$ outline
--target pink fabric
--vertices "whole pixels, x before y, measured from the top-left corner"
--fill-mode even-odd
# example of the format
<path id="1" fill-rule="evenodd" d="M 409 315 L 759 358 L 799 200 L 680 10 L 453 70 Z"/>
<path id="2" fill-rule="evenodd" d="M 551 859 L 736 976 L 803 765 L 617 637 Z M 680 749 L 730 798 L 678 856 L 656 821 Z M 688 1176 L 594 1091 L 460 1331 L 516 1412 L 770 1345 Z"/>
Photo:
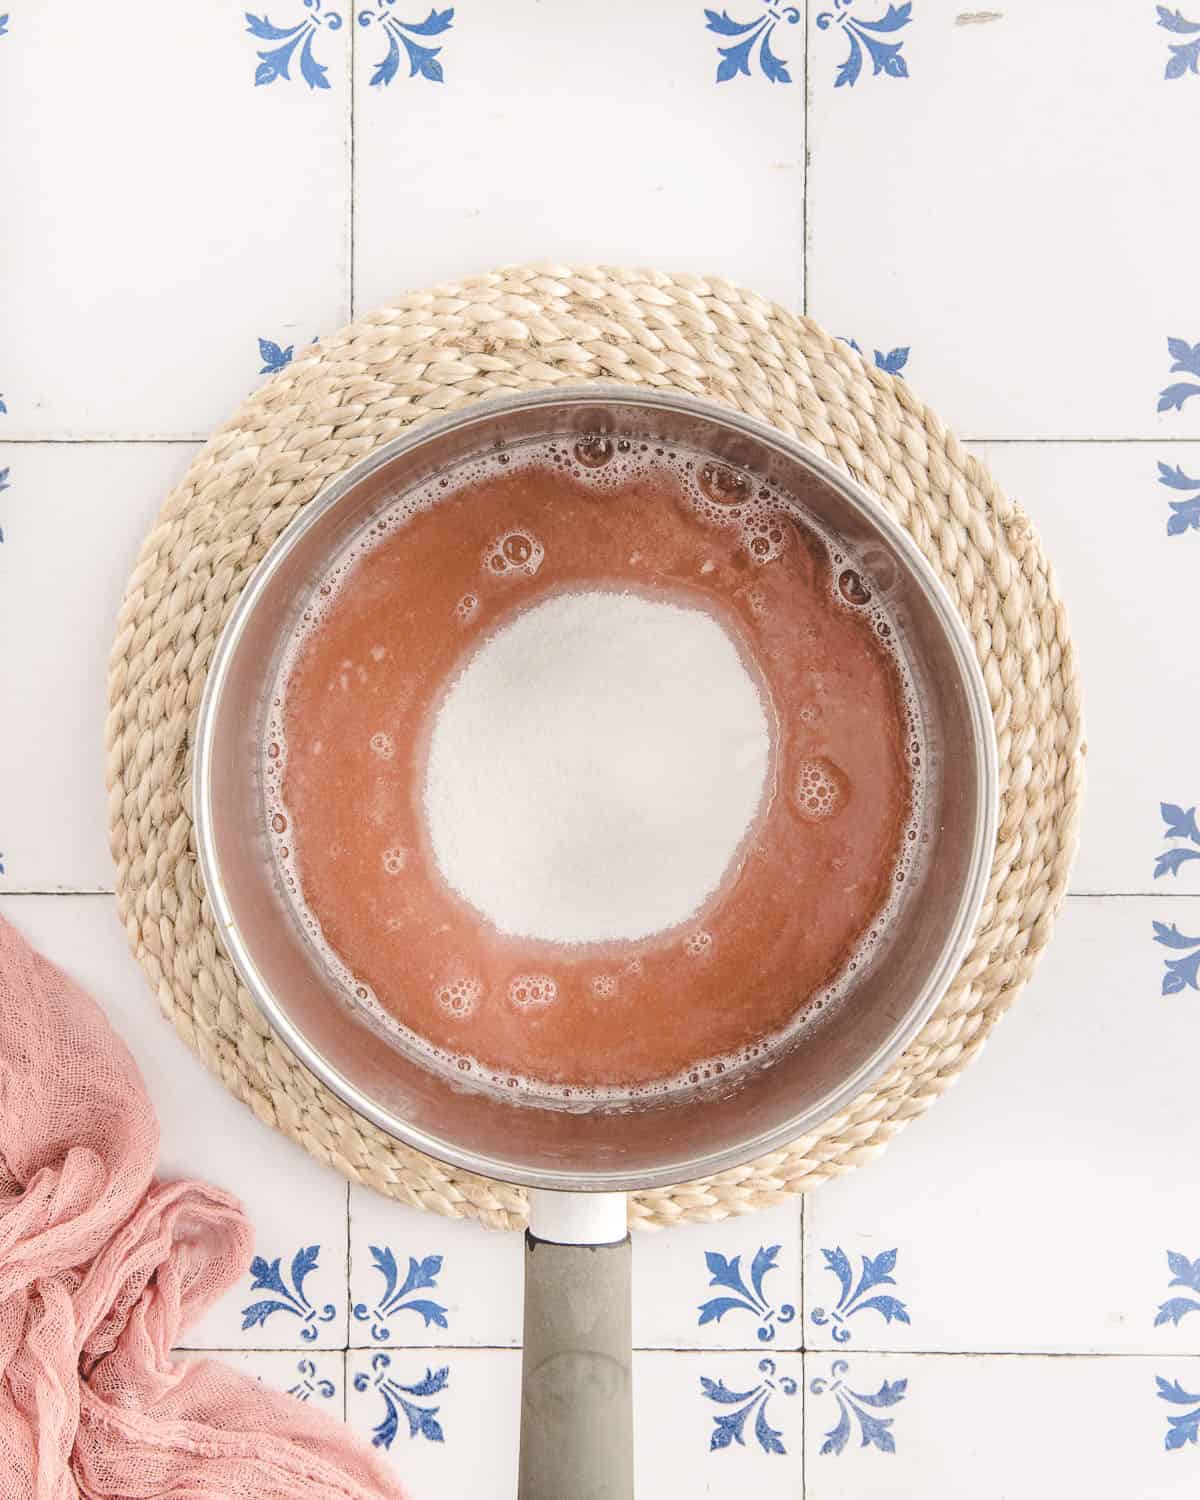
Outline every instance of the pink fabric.
<path id="1" fill-rule="evenodd" d="M 339 1423 L 290 1396 L 274 1392 L 214 1361 L 173 1361 L 168 1353 L 179 1337 L 245 1269 L 251 1252 L 251 1228 L 234 1198 L 198 1182 L 155 1182 L 158 1124 L 135 1063 L 92 999 L 0 919 L 0 1492 L 5 1500 L 71 1500 L 75 1497 L 190 1500 L 400 1500 L 403 1492 L 376 1455 Z"/>

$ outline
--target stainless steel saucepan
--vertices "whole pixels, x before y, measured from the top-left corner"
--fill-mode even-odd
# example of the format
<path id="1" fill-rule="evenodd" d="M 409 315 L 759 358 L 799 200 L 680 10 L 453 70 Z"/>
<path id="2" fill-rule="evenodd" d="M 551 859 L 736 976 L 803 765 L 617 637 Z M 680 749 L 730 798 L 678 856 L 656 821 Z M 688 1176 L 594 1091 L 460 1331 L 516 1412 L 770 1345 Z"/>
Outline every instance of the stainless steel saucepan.
<path id="1" fill-rule="evenodd" d="M 582 386 L 481 403 L 421 424 L 360 462 L 327 487 L 284 531 L 252 576 L 218 642 L 201 704 L 195 758 L 194 814 L 198 858 L 222 943 L 264 1015 L 300 1059 L 342 1100 L 390 1135 L 449 1164 L 529 1187 L 520 1477 L 520 1500 L 628 1500 L 633 1491 L 628 1240 L 624 1194 L 696 1178 L 744 1163 L 813 1130 L 886 1072 L 937 1005 L 965 952 L 983 899 L 996 834 L 997 762 L 987 695 L 969 637 L 953 605 L 912 540 L 861 486 L 771 427 L 698 399 L 617 386 Z M 924 721 L 929 789 L 923 824 L 927 851 L 883 944 L 846 997 L 769 1065 L 717 1080 L 687 1095 L 578 1112 L 503 1098 L 452 1078 L 384 1036 L 351 1007 L 294 918 L 278 886 L 266 829 L 259 753 L 275 672 L 304 600 L 334 557 L 375 513 L 440 471 L 499 445 L 597 432 L 659 441 L 702 452 L 777 484 L 867 562 L 899 627 Z"/>

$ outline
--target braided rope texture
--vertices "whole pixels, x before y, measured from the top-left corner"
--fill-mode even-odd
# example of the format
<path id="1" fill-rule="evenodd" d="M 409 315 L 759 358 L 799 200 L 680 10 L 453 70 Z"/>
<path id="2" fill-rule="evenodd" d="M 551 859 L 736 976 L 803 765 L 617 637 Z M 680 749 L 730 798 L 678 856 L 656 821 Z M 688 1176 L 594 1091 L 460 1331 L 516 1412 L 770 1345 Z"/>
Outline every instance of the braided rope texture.
<path id="1" fill-rule="evenodd" d="M 122 604 L 109 670 L 106 737 L 110 838 L 120 912 L 130 943 L 165 1012 L 188 1044 L 253 1112 L 350 1178 L 415 1207 L 508 1230 L 525 1225 L 525 1190 L 442 1165 L 392 1139 L 344 1106 L 299 1063 L 265 1023 L 217 942 L 195 859 L 191 814 L 191 757 L 195 720 L 214 644 L 252 570 L 286 525 L 335 476 L 413 423 L 494 395 L 601 379 L 713 398 L 788 433 L 863 483 L 911 534 L 958 604 L 982 665 L 999 745 L 1001 808 L 995 860 L 972 948 L 938 1010 L 890 1073 L 819 1129 L 742 1168 L 631 1197 L 630 1222 L 649 1229 L 683 1221 L 714 1221 L 782 1202 L 874 1157 L 958 1077 L 1031 973 L 1064 895 L 1077 836 L 1085 750 L 1073 649 L 1052 572 L 1028 519 L 903 381 L 875 369 L 817 325 L 721 279 L 617 267 L 518 266 L 404 295 L 308 349 L 264 385 L 213 435 L 169 498 L 142 549 Z"/>

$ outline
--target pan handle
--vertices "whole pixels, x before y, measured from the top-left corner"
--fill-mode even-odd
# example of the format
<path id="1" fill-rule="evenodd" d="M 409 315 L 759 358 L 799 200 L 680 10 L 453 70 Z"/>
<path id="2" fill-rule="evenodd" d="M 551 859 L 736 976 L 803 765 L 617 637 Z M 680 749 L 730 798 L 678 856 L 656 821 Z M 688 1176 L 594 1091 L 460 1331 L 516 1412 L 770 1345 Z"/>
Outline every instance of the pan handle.
<path id="1" fill-rule="evenodd" d="M 633 1500 L 630 1271 L 631 1254 L 625 1194 L 530 1191 L 530 1226 L 525 1237 L 525 1300 L 518 1500 Z"/>

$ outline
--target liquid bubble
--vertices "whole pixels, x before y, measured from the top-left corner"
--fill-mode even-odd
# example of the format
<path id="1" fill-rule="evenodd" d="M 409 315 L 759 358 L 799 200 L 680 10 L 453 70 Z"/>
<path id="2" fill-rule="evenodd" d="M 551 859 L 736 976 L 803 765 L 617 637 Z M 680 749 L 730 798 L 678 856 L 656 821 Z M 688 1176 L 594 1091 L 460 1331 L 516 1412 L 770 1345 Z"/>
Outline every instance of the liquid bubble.
<path id="1" fill-rule="evenodd" d="M 838 590 L 844 600 L 853 606 L 862 607 L 871 601 L 871 592 L 858 572 L 852 569 L 845 569 L 838 578 Z"/>
<path id="2" fill-rule="evenodd" d="M 549 1005 L 556 999 L 558 991 L 557 983 L 551 976 L 543 974 L 526 974 L 515 976 L 510 982 L 508 991 L 510 1000 L 520 1009 L 524 1010 L 542 1008 Z"/>
<path id="3" fill-rule="evenodd" d="M 818 821 L 832 816 L 847 800 L 849 788 L 846 776 L 827 758 L 814 758 L 802 761 L 798 764 L 793 790 L 794 803 L 800 815 L 810 821 Z"/>
<path id="4" fill-rule="evenodd" d="M 533 577 L 540 567 L 545 555 L 543 546 L 531 533 L 523 529 L 516 528 L 497 539 L 484 557 L 485 569 L 494 575 L 521 575 Z"/>
<path id="5" fill-rule="evenodd" d="M 724 465 L 709 461 L 702 466 L 697 477 L 698 485 L 707 499 L 719 505 L 731 505 L 747 500 L 751 492 L 751 484 L 748 477 Z"/>
<path id="6" fill-rule="evenodd" d="M 574 446 L 573 451 L 574 458 L 586 468 L 593 469 L 603 467 L 612 457 L 615 451 L 613 442 L 610 438 L 599 435 L 588 435 L 579 439 Z"/>
<path id="7" fill-rule="evenodd" d="M 786 549 L 788 542 L 788 533 L 785 518 L 777 512 L 760 515 L 746 522 L 744 532 L 746 547 L 754 561 L 764 565 L 780 557 Z"/>
<path id="8" fill-rule="evenodd" d="M 482 984 L 475 978 L 461 978 L 446 982 L 436 987 L 434 994 L 435 1001 L 445 1013 L 459 1019 L 465 1019 L 474 1012 L 482 992 Z"/>
<path id="9" fill-rule="evenodd" d="M 712 945 L 712 937 L 708 932 L 701 930 L 692 934 L 688 939 L 685 945 L 685 951 L 690 957 L 697 958 L 702 957 L 708 953 Z"/>

